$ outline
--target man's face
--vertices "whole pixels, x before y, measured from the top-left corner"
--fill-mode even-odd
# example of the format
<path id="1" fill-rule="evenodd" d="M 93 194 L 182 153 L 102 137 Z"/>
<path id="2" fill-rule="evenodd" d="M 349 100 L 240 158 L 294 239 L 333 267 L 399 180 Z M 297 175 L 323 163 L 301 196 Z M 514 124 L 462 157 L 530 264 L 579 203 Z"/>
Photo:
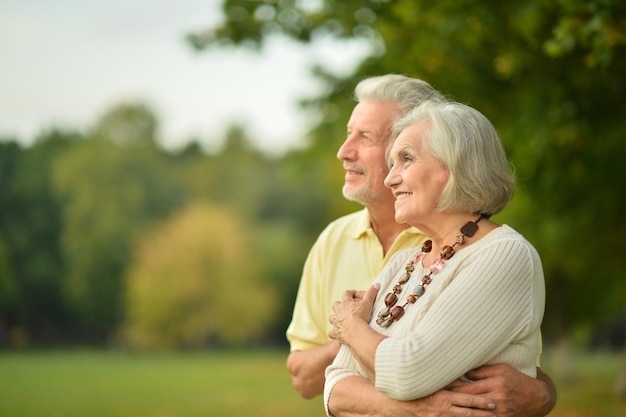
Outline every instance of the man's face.
<path id="1" fill-rule="evenodd" d="M 384 180 L 388 172 L 385 156 L 387 145 L 389 141 L 393 122 L 399 113 L 399 107 L 396 103 L 373 101 L 361 101 L 354 109 L 347 126 L 347 137 L 337 154 L 337 158 L 341 160 L 346 171 L 343 192 L 344 197 L 349 200 L 358 202 L 366 206 L 392 200 L 391 192 L 384 185 Z"/>

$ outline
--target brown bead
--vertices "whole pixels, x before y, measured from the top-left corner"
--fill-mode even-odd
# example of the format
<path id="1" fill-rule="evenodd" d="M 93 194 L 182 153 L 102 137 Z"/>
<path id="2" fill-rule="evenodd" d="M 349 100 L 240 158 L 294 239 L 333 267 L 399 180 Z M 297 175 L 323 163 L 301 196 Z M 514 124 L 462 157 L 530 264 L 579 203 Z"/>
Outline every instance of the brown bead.
<path id="1" fill-rule="evenodd" d="M 391 309 L 390 316 L 391 319 L 396 321 L 400 319 L 404 314 L 404 308 L 401 306 L 396 306 Z"/>
<path id="2" fill-rule="evenodd" d="M 441 249 L 441 250 L 440 254 L 442 259 L 448 260 L 449 259 L 453 256 L 455 252 L 453 248 L 451 246 L 447 245 Z"/>
<path id="3" fill-rule="evenodd" d="M 411 294 L 407 296 L 407 300 L 410 304 L 414 304 L 417 300 L 419 297 L 418 298 L 415 294 Z"/>
<path id="4" fill-rule="evenodd" d="M 393 292 L 394 294 L 398 294 L 402 292 L 402 286 L 400 284 L 396 284 L 393 288 Z"/>
<path id="5" fill-rule="evenodd" d="M 478 229 L 478 225 L 476 222 L 470 221 L 464 225 L 460 230 L 463 234 L 469 237 L 472 237 Z"/>
<path id="6" fill-rule="evenodd" d="M 429 253 L 432 249 L 432 241 L 430 240 L 428 240 L 424 242 L 421 248 L 421 251 L 425 253 Z"/>
<path id="7" fill-rule="evenodd" d="M 388 293 L 385 297 L 385 305 L 389 307 L 395 305 L 398 299 L 395 293 Z"/>
<path id="8" fill-rule="evenodd" d="M 430 275 L 424 275 L 422 279 L 422 281 L 423 285 L 427 285 L 431 283 L 432 279 L 431 279 Z"/>
<path id="9" fill-rule="evenodd" d="M 402 279 L 399 280 L 399 283 L 402 284 L 406 283 L 409 279 L 411 275 L 410 272 L 407 271 Z"/>

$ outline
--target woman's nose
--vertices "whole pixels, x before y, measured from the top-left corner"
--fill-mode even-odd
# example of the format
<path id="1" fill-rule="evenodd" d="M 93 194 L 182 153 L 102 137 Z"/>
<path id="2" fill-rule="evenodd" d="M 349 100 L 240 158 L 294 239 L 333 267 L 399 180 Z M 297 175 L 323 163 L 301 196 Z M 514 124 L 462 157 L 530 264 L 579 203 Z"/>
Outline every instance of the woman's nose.
<path id="1" fill-rule="evenodd" d="M 384 181 L 384 185 L 388 188 L 390 188 L 399 183 L 399 179 L 400 177 L 396 172 L 393 167 L 391 167 Z"/>

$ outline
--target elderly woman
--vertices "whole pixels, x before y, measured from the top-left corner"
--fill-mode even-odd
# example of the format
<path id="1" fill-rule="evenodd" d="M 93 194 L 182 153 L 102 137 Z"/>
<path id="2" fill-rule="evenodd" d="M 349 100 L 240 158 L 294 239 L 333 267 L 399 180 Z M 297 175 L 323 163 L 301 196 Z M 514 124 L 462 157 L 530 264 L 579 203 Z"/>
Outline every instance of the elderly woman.
<path id="1" fill-rule="evenodd" d="M 340 395 L 334 396 L 333 388 L 345 378 L 361 378 L 370 382 L 381 392 L 394 399 L 410 400 L 427 396 L 461 378 L 470 370 L 484 364 L 505 363 L 531 376 L 535 376 L 537 347 L 544 306 L 545 293 L 541 261 L 534 247 L 510 226 L 497 224 L 488 219 L 503 210 L 514 194 L 514 177 L 495 129 L 485 116 L 471 107 L 453 102 L 436 103 L 425 102 L 396 123 L 392 142 L 388 151 L 390 171 L 384 183 L 395 195 L 396 221 L 419 227 L 430 239 L 420 248 L 409 248 L 396 254 L 370 289 L 364 292 L 349 291 L 334 305 L 329 336 L 342 344 L 339 354 L 326 372 L 324 399 L 328 416 L 347 407 Z"/>

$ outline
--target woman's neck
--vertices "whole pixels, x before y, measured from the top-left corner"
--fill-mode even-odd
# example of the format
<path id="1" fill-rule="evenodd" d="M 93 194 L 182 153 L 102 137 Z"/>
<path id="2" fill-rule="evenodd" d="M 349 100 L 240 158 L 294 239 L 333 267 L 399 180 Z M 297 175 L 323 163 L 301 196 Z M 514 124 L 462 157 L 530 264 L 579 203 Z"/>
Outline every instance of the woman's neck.
<path id="1" fill-rule="evenodd" d="M 392 206 L 386 206 L 380 205 L 376 207 L 367 207 L 370 219 L 371 226 L 375 234 L 378 238 L 383 248 L 383 255 L 386 255 L 389 250 L 400 233 L 410 227 L 410 225 L 402 224 L 398 224 L 395 219 L 395 211 Z"/>
<path id="2" fill-rule="evenodd" d="M 415 225 L 425 232 L 432 241 L 432 251 L 424 259 L 424 265 L 428 265 L 439 258 L 441 249 L 445 246 L 452 246 L 459 235 L 464 235 L 464 243 L 458 247 L 458 251 L 483 237 L 498 225 L 485 218 L 481 218 L 477 215 L 469 213 L 439 214 L 438 219 L 423 226 L 423 230 L 419 225 Z M 473 222 L 477 224 L 477 228 L 474 233 L 470 236 L 465 235 L 461 230 L 468 222 Z"/>

